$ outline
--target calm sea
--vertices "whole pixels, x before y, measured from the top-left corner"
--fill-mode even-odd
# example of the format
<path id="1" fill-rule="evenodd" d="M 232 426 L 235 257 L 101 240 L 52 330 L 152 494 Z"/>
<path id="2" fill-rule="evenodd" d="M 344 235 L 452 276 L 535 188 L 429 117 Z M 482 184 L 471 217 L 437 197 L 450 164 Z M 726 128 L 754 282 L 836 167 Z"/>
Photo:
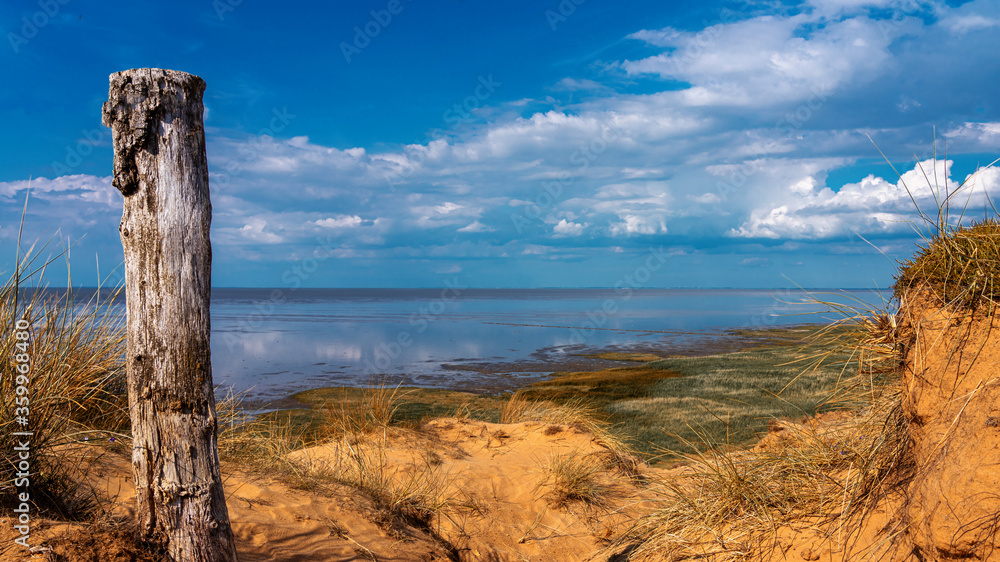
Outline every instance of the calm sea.
<path id="1" fill-rule="evenodd" d="M 491 391 L 508 389 L 537 380 L 555 371 L 601 364 L 584 356 L 603 351 L 640 351 L 664 354 L 682 354 L 736 346 L 730 330 L 828 321 L 839 317 L 821 305 L 810 304 L 813 296 L 830 301 L 830 291 L 645 289 L 632 291 L 609 289 L 306 289 L 290 290 L 214 288 L 212 302 L 212 359 L 214 380 L 221 394 L 244 391 L 253 402 L 265 402 L 308 388 L 381 383 Z M 878 304 L 882 296 L 870 290 L 853 290 L 835 297 L 842 303 L 856 299 Z"/>

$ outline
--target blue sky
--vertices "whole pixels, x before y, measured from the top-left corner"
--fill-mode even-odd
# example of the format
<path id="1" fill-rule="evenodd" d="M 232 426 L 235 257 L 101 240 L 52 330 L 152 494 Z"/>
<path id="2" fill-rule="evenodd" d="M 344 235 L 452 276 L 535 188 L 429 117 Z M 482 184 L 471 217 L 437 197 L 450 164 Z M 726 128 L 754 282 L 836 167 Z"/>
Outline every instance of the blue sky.
<path id="1" fill-rule="evenodd" d="M 3 3 L 0 14 L 5 41 L 0 46 L 0 118 L 7 133 L 0 138 L 0 271 L 12 271 L 21 205 L 32 177 L 23 239 L 68 246 L 73 284 L 94 286 L 101 275 L 116 283 L 122 254 L 117 231 L 122 197 L 111 186 L 111 134 L 99 121 L 110 73 L 138 66 L 188 71 L 206 79 L 206 130 L 213 204 L 213 279 L 215 286 L 414 287 L 453 284 L 480 287 L 781 287 L 887 287 L 897 260 L 912 255 L 915 240 L 911 197 L 868 138 L 887 154 L 922 208 L 933 209 L 933 182 L 953 188 L 1000 155 L 1000 1 L 812 0 L 805 2 L 676 2 L 413 0 L 330 3 L 187 0 L 161 4 L 47 0 Z M 1000 174 L 990 168 L 968 182 L 969 215 L 983 216 L 987 194 L 1000 195 Z M 53 286 L 66 283 L 65 258 L 46 272 Z"/>

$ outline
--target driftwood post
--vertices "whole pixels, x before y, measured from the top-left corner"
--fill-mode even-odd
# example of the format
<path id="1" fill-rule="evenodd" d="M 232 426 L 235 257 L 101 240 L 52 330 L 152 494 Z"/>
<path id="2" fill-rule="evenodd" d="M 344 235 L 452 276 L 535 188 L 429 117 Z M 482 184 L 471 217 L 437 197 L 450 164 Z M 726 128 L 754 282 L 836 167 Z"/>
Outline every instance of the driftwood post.
<path id="1" fill-rule="evenodd" d="M 103 106 L 103 123 L 112 129 L 114 153 L 113 185 L 124 195 L 124 209 L 119 229 L 124 251 L 127 306 L 127 379 L 133 438 L 133 462 L 140 532 L 146 539 L 164 545 L 171 559 L 177 562 L 200 561 L 235 561 L 237 557 L 219 470 L 216 415 L 210 361 L 210 336 L 211 208 L 204 136 L 202 96 L 206 82 L 194 75 L 163 69 L 132 69 L 110 76 L 109 100 Z"/>

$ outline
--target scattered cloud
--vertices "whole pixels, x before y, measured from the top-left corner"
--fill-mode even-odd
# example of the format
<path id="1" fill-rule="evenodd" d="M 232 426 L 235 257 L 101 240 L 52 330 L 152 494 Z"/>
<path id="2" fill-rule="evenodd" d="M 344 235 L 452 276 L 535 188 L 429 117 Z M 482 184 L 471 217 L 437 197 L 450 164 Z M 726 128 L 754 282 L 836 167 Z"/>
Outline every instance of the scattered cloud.
<path id="1" fill-rule="evenodd" d="M 942 22 L 945 27 L 954 33 L 959 34 L 964 34 L 973 31 L 1000 27 L 1000 18 L 992 17 L 987 17 L 980 14 L 971 14 L 967 15 L 955 15 L 947 18 Z"/>
<path id="2" fill-rule="evenodd" d="M 359 216 L 355 215 L 351 216 L 343 215 L 314 221 L 314 224 L 321 227 L 335 229 L 356 227 L 361 225 L 363 221 Z"/>
<path id="3" fill-rule="evenodd" d="M 1000 145 L 1000 122 L 966 122 L 954 129 L 945 133 L 944 137 L 953 142 L 957 142 L 980 149 L 995 150 L 996 146 Z"/>
<path id="4" fill-rule="evenodd" d="M 856 87 L 875 78 L 890 61 L 889 45 L 892 39 L 876 22 L 864 17 L 853 17 L 810 28 L 812 16 L 801 14 L 793 17 L 765 16 L 728 23 L 719 23 L 696 32 L 668 28 L 636 32 L 629 36 L 653 46 L 670 48 L 667 52 L 637 60 L 625 60 L 619 65 L 628 75 L 654 75 L 660 78 L 682 80 L 693 85 L 689 88 L 671 93 L 678 104 L 692 106 L 724 106 L 758 107 L 805 101 L 811 97 L 827 97 L 843 87 Z"/>
<path id="5" fill-rule="evenodd" d="M 902 112 L 906 112 L 920 107 L 921 103 L 907 95 L 903 95 L 900 100 L 897 104 L 897 108 Z"/>
<path id="6" fill-rule="evenodd" d="M 276 244 L 285 241 L 281 236 L 269 231 L 267 220 L 255 217 L 248 220 L 246 224 L 239 229 L 240 235 L 246 239 L 255 242 L 269 244 Z"/>
<path id="7" fill-rule="evenodd" d="M 589 79 L 581 79 L 566 77 L 561 80 L 556 84 L 556 88 L 559 89 L 571 91 L 607 91 L 611 89 L 608 86 Z"/>
<path id="8" fill-rule="evenodd" d="M 458 232 L 476 233 L 483 232 L 491 232 L 495 230 L 476 220 L 464 227 L 458 229 Z"/>
<path id="9" fill-rule="evenodd" d="M 708 204 L 717 204 L 722 201 L 721 197 L 715 193 L 710 192 L 699 195 L 691 194 L 687 196 L 689 200 L 697 203 Z"/>
<path id="10" fill-rule="evenodd" d="M 586 226 L 585 224 L 570 222 L 565 219 L 561 219 L 553 228 L 554 235 L 558 237 L 572 237 L 579 236 L 583 233 Z"/>
<path id="11" fill-rule="evenodd" d="M 659 233 L 664 235 L 667 231 L 665 221 L 650 217 L 644 217 L 633 215 L 624 215 L 621 222 L 612 224 L 610 233 L 614 236 L 650 235 Z"/>

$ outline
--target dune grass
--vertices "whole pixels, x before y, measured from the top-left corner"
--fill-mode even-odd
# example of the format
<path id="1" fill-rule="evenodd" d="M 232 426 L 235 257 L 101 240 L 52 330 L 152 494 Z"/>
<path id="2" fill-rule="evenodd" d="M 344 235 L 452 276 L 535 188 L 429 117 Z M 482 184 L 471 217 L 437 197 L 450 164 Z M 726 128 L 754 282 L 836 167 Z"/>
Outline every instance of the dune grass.
<path id="1" fill-rule="evenodd" d="M 398 433 L 388 430 L 380 432 L 355 435 L 347 434 L 327 444 L 334 453 L 320 460 L 297 458 L 293 461 L 303 472 L 309 483 L 336 483 L 348 486 L 360 491 L 371 501 L 374 508 L 373 519 L 390 530 L 405 523 L 428 529 L 435 517 L 447 515 L 461 502 L 447 493 L 451 476 L 440 468 L 440 459 L 429 453 L 408 462 L 394 461 L 388 457 L 394 437 L 399 437 Z"/>
<path id="2" fill-rule="evenodd" d="M 432 532 L 432 523 L 446 517 L 452 519 L 470 509 L 469 500 L 449 492 L 452 476 L 441 469 L 441 461 L 430 445 L 433 440 L 421 432 L 423 422 L 440 416 L 478 419 L 500 423 L 539 422 L 572 427 L 591 434 L 604 450 L 596 454 L 555 456 L 541 468 L 548 475 L 542 490 L 556 507 L 578 502 L 591 506 L 603 506 L 610 489 L 600 477 L 616 471 L 626 476 L 635 476 L 639 461 L 591 407 L 582 402 L 559 404 L 527 399 L 520 393 L 498 397 L 484 397 L 448 391 L 375 386 L 367 388 L 318 389 L 295 395 L 298 400 L 317 400 L 312 409 L 281 411 L 252 418 L 238 408 L 239 399 L 230 398 L 220 404 L 220 454 L 223 460 L 267 476 L 279 476 L 294 487 L 318 493 L 334 484 L 355 488 L 371 502 L 373 520 L 391 531 L 403 524 L 415 525 Z M 400 444 L 416 445 L 417 453 L 398 455 Z M 317 458 L 304 448 L 324 444 L 324 453 Z M 426 452 L 419 454 L 420 444 L 427 442 Z"/>
<path id="3" fill-rule="evenodd" d="M 884 474 L 900 457 L 889 452 L 894 439 L 870 440 L 875 435 L 894 435 L 874 426 L 898 427 L 885 409 L 875 409 L 856 430 L 843 429 L 835 440 L 800 429 L 800 444 L 761 457 L 730 454 L 765 432 L 773 418 L 796 418 L 864 401 L 858 396 L 873 389 L 846 375 L 859 358 L 839 346 L 876 324 L 857 323 L 831 327 L 798 327 L 766 330 L 750 335 L 766 344 L 739 352 L 707 357 L 675 357 L 597 372 L 557 373 L 551 379 L 503 396 L 479 396 L 448 391 L 404 388 L 320 389 L 295 395 L 298 400 L 313 404 L 311 410 L 270 414 L 256 421 L 309 429 L 309 439 L 293 439 L 284 451 L 322 440 L 334 444 L 339 453 L 324 465 L 297 465 L 293 470 L 304 471 L 305 480 L 336 482 L 364 491 L 390 520 L 422 520 L 447 514 L 459 501 L 440 494 L 449 477 L 436 472 L 432 462 L 391 463 L 385 455 L 395 432 L 415 432 L 429 418 L 454 415 L 502 423 L 531 421 L 572 426 L 592 434 L 608 451 L 603 455 L 557 455 L 541 462 L 545 479 L 539 490 L 553 507 L 605 505 L 612 491 L 605 482 L 611 468 L 628 477 L 639 474 L 636 447 L 644 458 L 688 463 L 689 477 L 703 493 L 692 500 L 689 487 L 671 483 L 653 483 L 663 499 L 655 517 L 639 522 L 616 546 L 634 548 L 635 556 L 698 521 L 701 529 L 738 520 L 746 532 L 741 540 L 727 538 L 727 552 L 748 552 L 748 544 L 765 539 L 776 523 L 771 511 L 813 506 L 815 510 L 830 509 L 834 497 L 853 512 L 866 496 L 859 489 L 878 480 L 857 474 Z M 838 488 L 830 474 L 846 467 L 853 474 Z M 684 539 L 693 545 L 706 536 Z M 798 497 L 805 488 L 810 499 Z M 275 430 L 259 434 L 271 438 Z"/>
<path id="4" fill-rule="evenodd" d="M 224 459 L 255 463 L 269 474 L 285 473 L 301 489 L 320 491 L 330 484 L 347 485 L 362 492 L 374 505 L 375 520 L 391 528 L 401 521 L 429 528 L 430 522 L 455 515 L 463 506 L 463 499 L 446 495 L 451 475 L 442 473 L 429 455 L 402 461 L 394 451 L 394 442 L 419 443 L 421 424 L 432 418 L 454 416 L 498 423 L 540 422 L 552 426 L 569 426 L 590 433 L 605 451 L 593 454 L 562 454 L 539 460 L 544 479 L 538 490 L 555 509 L 576 505 L 601 508 L 612 498 L 614 473 L 647 486 L 654 485 L 642 479 L 641 459 L 702 464 L 707 501 L 735 502 L 741 492 L 743 505 L 758 505 L 765 500 L 755 497 L 774 487 L 773 463 L 729 463 L 721 453 L 767 432 L 768 422 L 776 417 L 798 417 L 838 406 L 829 399 L 843 379 L 843 368 L 851 359 L 827 340 L 817 339 L 818 327 L 795 327 L 754 331 L 745 335 L 763 345 L 735 353 L 696 358 L 676 357 L 595 372 L 561 373 L 511 394 L 488 396 L 433 389 L 371 387 L 315 389 L 294 395 L 297 400 L 311 404 L 311 409 L 276 412 L 257 418 L 219 439 Z M 814 453 L 802 452 L 794 454 L 802 480 L 817 479 L 844 455 L 817 461 Z M 660 483 L 663 498 L 674 497 L 680 505 L 724 518 L 733 517 L 720 506 L 697 505 Z M 302 458 L 292 451 L 317 443 L 327 444 L 327 454 L 321 462 Z M 649 542 L 649 529 L 664 528 L 664 522 L 649 520 L 646 527 L 637 526 L 628 537 L 635 544 Z M 720 496 L 709 480 L 712 474 L 717 483 L 728 477 L 728 496 Z M 859 327 L 840 326 L 824 331 L 842 338 Z M 838 359 L 819 367 L 809 365 L 818 356 Z M 866 450 L 861 443 L 852 443 L 853 449 Z M 664 456 L 666 446 L 675 449 Z"/>
<path id="5" fill-rule="evenodd" d="M 308 390 L 292 395 L 296 400 L 312 405 L 312 413 L 327 419 L 336 418 L 344 414 L 356 418 L 372 416 L 374 412 L 369 412 L 372 400 L 377 400 L 377 396 L 391 397 L 392 410 L 378 415 L 379 421 L 375 426 L 387 425 L 414 428 L 428 420 L 443 417 L 458 417 L 494 422 L 499 421 L 500 409 L 506 400 L 506 395 L 486 395 L 444 389 L 392 386 L 386 386 L 377 382 L 365 387 L 331 387 Z"/>
<path id="6" fill-rule="evenodd" d="M 30 431 L 30 498 L 36 509 L 56 517 L 74 519 L 85 517 L 96 507 L 91 492 L 79 488 L 68 476 L 71 467 L 59 462 L 58 447 L 69 443 L 97 437 L 127 439 L 128 420 L 123 359 L 125 335 L 123 322 L 111 310 L 111 301 L 75 302 L 72 290 L 60 295 L 51 295 L 30 284 L 32 259 L 23 259 L 0 288 L 0 353 L 3 363 L 3 375 L 0 379 L 0 411 L 5 412 L 0 424 L 0 497 L 7 506 L 19 490 L 14 485 L 18 471 L 18 453 L 14 448 L 26 438 L 14 436 L 15 432 Z M 18 355 L 28 355 L 28 373 L 17 372 Z M 18 332 L 31 334 L 27 340 L 19 339 Z M 19 322 L 26 330 L 15 329 Z"/>
<path id="7" fill-rule="evenodd" d="M 968 220 L 967 212 L 976 194 L 980 174 L 1000 162 L 1000 157 L 984 167 L 979 168 L 958 186 L 949 186 L 947 180 L 941 185 L 936 174 L 937 162 L 937 148 L 935 143 L 934 173 L 930 175 L 920 167 L 934 200 L 934 209 L 930 213 L 920 207 L 911 188 L 897 172 L 900 180 L 913 202 L 916 218 L 910 221 L 913 229 L 924 240 L 913 257 L 899 264 L 893 290 L 897 298 L 909 290 L 921 287 L 929 288 L 942 303 L 963 308 L 974 308 L 981 304 L 995 305 L 1000 294 L 1000 215 L 988 192 L 983 190 L 983 197 L 992 211 L 992 216 L 987 215 L 980 221 Z"/>
<path id="8" fill-rule="evenodd" d="M 544 466 L 545 477 L 536 488 L 536 492 L 544 490 L 544 495 L 553 507 L 562 508 L 577 502 L 590 506 L 601 507 L 608 505 L 609 497 L 613 492 L 612 487 L 605 483 L 601 477 L 606 468 L 603 462 L 594 455 L 572 451 L 567 453 L 557 453 L 550 456 Z"/>
<path id="9" fill-rule="evenodd" d="M 847 545 L 861 520 L 882 501 L 898 492 L 913 472 L 908 425 L 902 410 L 900 372 L 904 350 L 892 302 L 877 308 L 862 301 L 823 301 L 823 295 L 812 296 L 841 317 L 838 322 L 776 334 L 776 343 L 726 355 L 701 358 L 673 358 L 645 365 L 686 374 L 681 378 L 664 379 L 652 388 L 648 400 L 612 403 L 611 408 L 636 408 L 635 422 L 642 428 L 652 419 L 666 419 L 686 430 L 673 433 L 664 453 L 684 467 L 684 475 L 652 483 L 657 497 L 652 513 L 639 519 L 607 549 L 614 559 L 646 562 L 672 560 L 770 560 L 784 557 L 778 531 L 798 523 L 836 535 L 835 545 Z M 767 426 L 773 431 L 762 442 L 756 440 Z M 822 424 L 806 416 L 828 413 Z M 789 345 L 795 331 L 803 337 L 797 345 Z M 658 404 L 662 411 L 643 412 L 641 407 L 653 408 Z M 887 529 L 890 541 L 901 529 Z M 866 545 L 871 553 L 879 545 Z"/>
<path id="10" fill-rule="evenodd" d="M 960 307 L 973 308 L 983 305 L 995 306 L 1000 296 L 1000 222 L 995 218 L 988 218 L 966 226 L 945 227 L 920 249 L 914 257 L 902 263 L 896 278 L 895 290 L 898 294 L 923 285 L 931 289 L 941 302 Z"/>
<path id="11" fill-rule="evenodd" d="M 234 465 L 247 472 L 279 476 L 284 475 L 295 477 L 303 475 L 300 469 L 287 459 L 287 455 L 297 450 L 316 444 L 321 440 L 323 433 L 312 417 L 301 416 L 301 410 L 280 411 L 264 416 L 256 416 L 241 408 L 241 397 L 230 395 L 217 403 L 218 431 L 218 448 L 221 461 Z"/>

